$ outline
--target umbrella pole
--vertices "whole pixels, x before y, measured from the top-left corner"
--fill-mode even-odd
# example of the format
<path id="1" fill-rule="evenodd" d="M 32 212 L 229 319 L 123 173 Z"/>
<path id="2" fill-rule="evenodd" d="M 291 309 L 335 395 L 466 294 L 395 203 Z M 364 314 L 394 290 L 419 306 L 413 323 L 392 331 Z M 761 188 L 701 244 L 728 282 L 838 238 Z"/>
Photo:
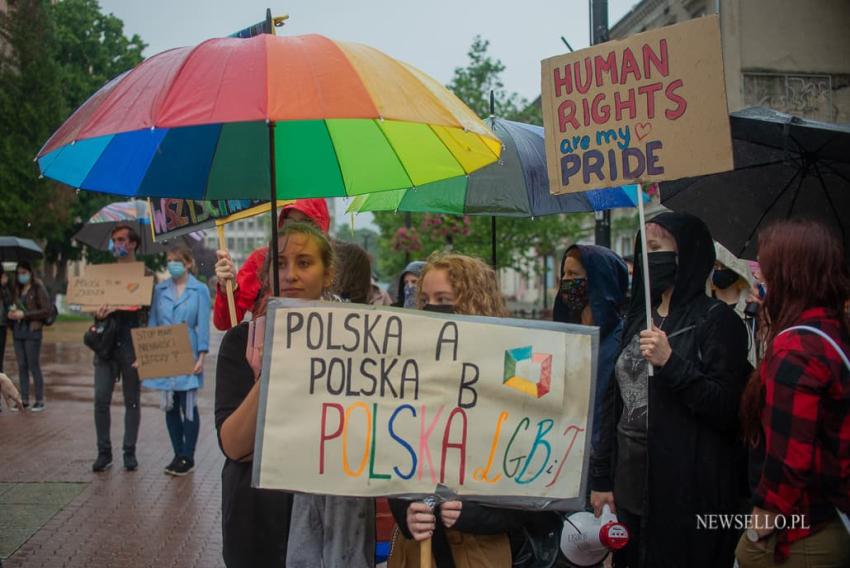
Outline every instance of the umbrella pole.
<path id="1" fill-rule="evenodd" d="M 650 279 L 649 274 L 647 241 L 646 234 L 644 205 L 642 185 L 639 183 L 635 185 L 636 200 L 638 207 L 641 245 L 641 257 L 643 281 L 645 309 L 646 327 L 648 331 L 652 331 L 653 323 L 651 310 Z M 648 362 L 648 375 L 653 377 L 653 366 Z"/>
<path id="2" fill-rule="evenodd" d="M 234 289 L 232 280 L 228 280 L 226 283 L 226 294 L 231 327 L 235 327 L 238 323 L 235 307 Z M 219 249 L 226 250 L 226 243 L 224 231 L 224 223 L 217 223 L 217 232 L 219 243 Z"/>
<path id="3" fill-rule="evenodd" d="M 496 240 L 496 217 L 491 215 L 491 265 L 495 271 L 497 267 L 497 259 L 496 255 L 497 251 Z"/>
<path id="4" fill-rule="evenodd" d="M 428 538 L 420 542 L 420 568 L 432 568 L 432 539 Z"/>
<path id="5" fill-rule="evenodd" d="M 275 149 L 275 122 L 270 120 L 268 124 L 269 140 L 268 144 L 269 149 L 270 191 L 270 211 L 272 228 L 271 233 L 272 237 L 270 251 L 272 258 L 270 265 L 272 272 L 272 292 L 274 297 L 279 296 L 280 292 L 279 274 L 278 267 L 279 258 L 278 241 L 277 204 L 276 170 Z"/>

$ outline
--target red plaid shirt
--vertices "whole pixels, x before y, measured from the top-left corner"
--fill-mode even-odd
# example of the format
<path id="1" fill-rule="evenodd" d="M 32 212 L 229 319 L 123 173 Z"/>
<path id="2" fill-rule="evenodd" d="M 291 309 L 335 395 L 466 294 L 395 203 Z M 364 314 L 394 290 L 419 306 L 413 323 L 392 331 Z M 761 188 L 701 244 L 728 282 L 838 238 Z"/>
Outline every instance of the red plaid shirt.
<path id="1" fill-rule="evenodd" d="M 765 453 L 761 475 L 752 500 L 757 507 L 787 515 L 803 515 L 806 528 L 787 529 L 778 535 L 777 556 L 784 557 L 790 544 L 808 536 L 822 524 L 835 518 L 835 506 L 846 512 L 850 511 L 850 373 L 837 352 L 825 339 L 810 331 L 794 330 L 778 336 L 770 347 L 770 352 L 760 367 L 760 374 L 765 393 L 765 401 L 762 417 Z M 821 307 L 804 311 L 796 325 L 807 325 L 825 331 L 850 357 L 850 340 L 836 317 Z"/>

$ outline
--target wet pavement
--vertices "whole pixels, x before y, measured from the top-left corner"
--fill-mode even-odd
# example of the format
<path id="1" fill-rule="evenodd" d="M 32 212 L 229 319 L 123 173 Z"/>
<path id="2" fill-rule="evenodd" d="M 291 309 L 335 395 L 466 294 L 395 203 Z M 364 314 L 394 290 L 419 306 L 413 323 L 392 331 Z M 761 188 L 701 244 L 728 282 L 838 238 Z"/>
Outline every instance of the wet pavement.
<path id="1" fill-rule="evenodd" d="M 10 413 L 4 406 L 0 418 L 0 557 L 3 567 L 196 567 L 213 568 L 221 566 L 220 475 L 223 459 L 217 445 L 213 419 L 214 373 L 215 357 L 222 333 L 212 332 L 211 353 L 206 359 L 205 385 L 199 396 L 201 431 L 196 452 L 196 471 L 181 479 L 163 474 L 163 468 L 173 456 L 157 392 L 143 390 L 141 431 L 137 449 L 139 471 L 128 472 L 123 469 L 119 452 L 112 468 L 101 475 L 90 472 L 96 454 L 93 409 L 93 380 L 90 351 L 82 345 L 83 322 L 59 322 L 46 332 L 42 363 L 46 386 L 46 411 Z M 112 401 L 112 446 L 119 448 L 123 430 L 123 403 L 120 388 L 117 384 Z M 17 370 L 10 337 L 7 346 L 5 372 L 17 383 Z"/>

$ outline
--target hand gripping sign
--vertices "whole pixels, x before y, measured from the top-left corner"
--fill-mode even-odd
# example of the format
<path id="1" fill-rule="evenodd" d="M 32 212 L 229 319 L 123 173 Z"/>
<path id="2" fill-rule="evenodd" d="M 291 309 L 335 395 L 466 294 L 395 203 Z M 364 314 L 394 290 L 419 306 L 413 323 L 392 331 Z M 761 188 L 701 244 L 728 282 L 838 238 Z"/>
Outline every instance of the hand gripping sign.
<path id="1" fill-rule="evenodd" d="M 427 495 L 439 491 L 492 504 L 575 509 L 584 501 L 594 391 L 598 328 L 509 319 L 446 315 L 390 308 L 277 300 L 270 304 L 267 319 L 254 467 L 255 487 L 347 496 Z"/>

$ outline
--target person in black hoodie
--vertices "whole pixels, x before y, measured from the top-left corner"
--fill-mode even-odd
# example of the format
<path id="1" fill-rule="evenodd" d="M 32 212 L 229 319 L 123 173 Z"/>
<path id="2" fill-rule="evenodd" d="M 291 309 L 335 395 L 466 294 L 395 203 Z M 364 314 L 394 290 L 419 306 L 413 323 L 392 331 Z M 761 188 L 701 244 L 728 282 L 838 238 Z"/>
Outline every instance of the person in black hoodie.
<path id="1" fill-rule="evenodd" d="M 610 504 L 632 533 L 628 546 L 614 555 L 615 567 L 712 567 L 732 565 L 737 537 L 736 529 L 699 529 L 698 514 L 738 512 L 741 503 L 745 467 L 737 430 L 739 401 L 750 369 L 747 359 L 747 333 L 741 320 L 730 307 L 705 295 L 705 284 L 715 261 L 713 242 L 706 225 L 697 217 L 679 213 L 662 213 L 647 224 L 647 243 L 654 330 L 646 331 L 641 252 L 639 239 L 635 251 L 636 264 L 621 351 L 615 366 L 615 379 L 609 382 L 601 411 L 599 445 L 591 458 L 590 481 L 593 508 L 598 517 L 604 504 Z M 653 365 L 653 376 L 649 377 L 647 362 Z"/>
<path id="2" fill-rule="evenodd" d="M 621 313 L 625 300 L 628 283 L 628 275 L 626 263 L 615 253 L 609 249 L 594 245 L 573 245 L 566 250 L 561 265 L 559 292 L 555 299 L 553 310 L 553 320 L 557 322 L 599 326 L 600 333 L 597 378 L 596 377 L 592 446 L 597 447 L 599 435 L 599 419 L 601 412 L 603 397 L 612 376 L 615 362 L 619 352 L 624 322 Z"/>

